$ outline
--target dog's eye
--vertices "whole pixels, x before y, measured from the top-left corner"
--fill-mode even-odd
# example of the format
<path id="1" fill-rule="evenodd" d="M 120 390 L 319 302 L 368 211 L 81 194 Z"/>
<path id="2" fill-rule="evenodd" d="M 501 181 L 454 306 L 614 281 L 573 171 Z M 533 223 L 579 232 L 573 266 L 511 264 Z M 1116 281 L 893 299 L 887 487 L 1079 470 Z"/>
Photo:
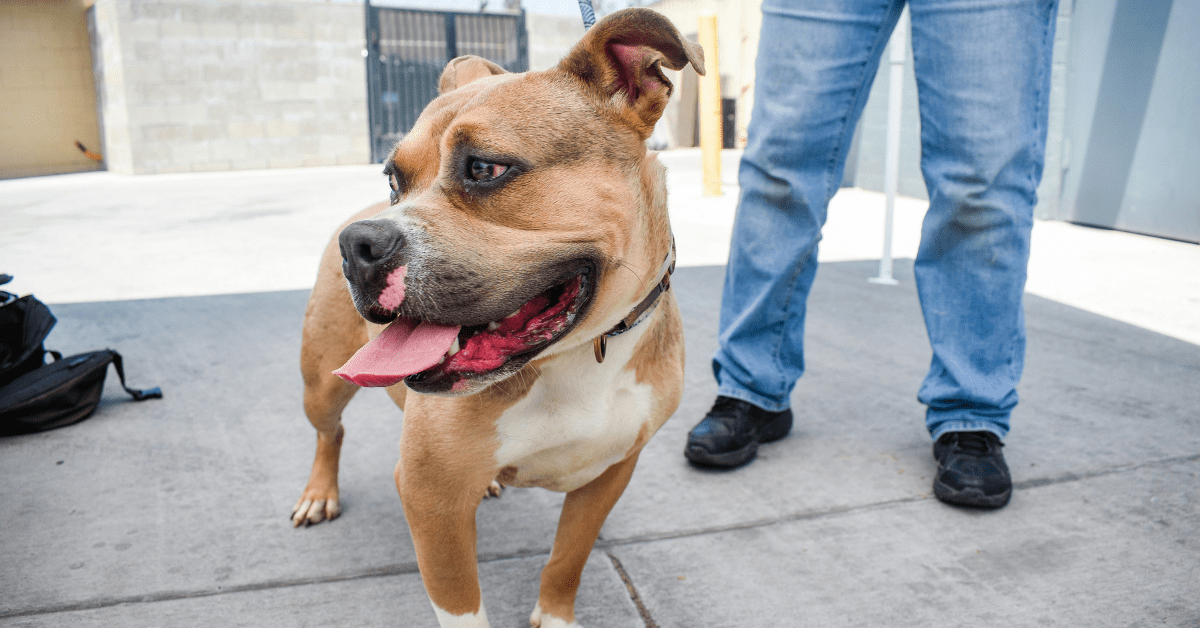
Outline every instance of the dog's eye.
<path id="1" fill-rule="evenodd" d="M 504 172 L 508 170 L 508 166 L 484 161 L 477 159 L 472 159 L 468 166 L 468 173 L 471 178 L 476 181 L 488 181 L 493 180 L 501 176 Z"/>
<path id="2" fill-rule="evenodd" d="M 394 205 L 398 203 L 402 192 L 402 186 L 401 181 L 395 172 L 388 172 L 389 180 L 389 185 L 391 189 L 390 198 L 390 204 Z"/>

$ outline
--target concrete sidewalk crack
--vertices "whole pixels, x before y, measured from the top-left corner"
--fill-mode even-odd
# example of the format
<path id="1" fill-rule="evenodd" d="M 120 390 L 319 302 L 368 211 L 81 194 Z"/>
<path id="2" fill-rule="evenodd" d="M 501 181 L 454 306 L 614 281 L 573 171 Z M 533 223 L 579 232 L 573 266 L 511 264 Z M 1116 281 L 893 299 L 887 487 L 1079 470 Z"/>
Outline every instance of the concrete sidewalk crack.
<path id="1" fill-rule="evenodd" d="M 420 573 L 416 563 L 411 562 L 340 574 L 291 579 L 282 579 L 205 589 L 166 591 L 135 595 L 107 597 L 70 603 L 54 604 L 39 608 L 0 611 L 0 619 L 26 617 L 69 612 L 101 609 L 126 604 L 152 603 L 303 586 L 323 584 Z M 600 538 L 595 545 L 595 550 L 604 551 L 624 583 L 647 628 L 657 628 L 628 574 L 611 549 L 624 546 L 708 535 L 731 531 L 758 528 L 784 523 L 830 518 L 886 509 L 932 499 L 927 493 L 903 498 L 853 506 L 798 512 L 775 517 L 716 526 L 637 535 L 619 538 Z M 1200 453 L 1077 472 L 1071 472 L 1049 477 L 1029 479 L 1014 483 L 1014 489 L 1025 490 L 1086 480 L 1145 469 L 1200 461 Z M 504 553 L 479 554 L 479 564 L 549 555 L 549 550 L 527 549 Z"/>
<path id="2" fill-rule="evenodd" d="M 596 543 L 598 550 L 622 546 L 708 535 L 731 531 L 766 527 L 782 523 L 829 518 L 879 510 L 932 499 L 930 493 L 896 499 L 852 506 L 797 512 L 774 517 L 715 526 L 637 535 L 619 538 L 603 538 Z M 1167 466 L 1176 464 L 1200 461 L 1200 454 L 1192 454 L 1073 473 L 1067 473 L 1056 476 L 1030 479 L 1014 483 L 1014 490 L 1024 490 L 1079 481 L 1139 470 L 1145 468 Z"/>
<path id="3" fill-rule="evenodd" d="M 642 618 L 646 628 L 659 628 L 657 624 L 653 619 L 648 609 L 643 602 L 632 580 L 617 557 L 610 552 L 606 552 L 607 557 L 609 558 L 625 586 L 630 597 Z"/>
<path id="4" fill-rule="evenodd" d="M 836 508 L 787 514 L 782 516 L 734 523 L 725 525 L 681 530 L 670 532 L 652 533 L 619 538 L 604 539 L 597 542 L 596 547 L 600 549 L 708 535 L 731 531 L 751 529 L 798 521 L 820 519 L 889 508 L 904 504 L 922 501 L 929 499 L 928 495 L 915 496 L 856 506 Z"/>
<path id="5" fill-rule="evenodd" d="M 57 604 L 35 609 L 0 611 L 0 619 L 24 617 L 60 613 L 101 609 L 126 604 L 150 603 L 208 597 L 237 593 L 287 588 L 291 587 L 312 585 L 418 573 L 416 562 L 364 570 L 359 572 L 291 579 L 282 579 L 205 589 L 165 591 L 137 595 L 119 596 L 100 598 L 73 603 Z"/>
<path id="6" fill-rule="evenodd" d="M 1200 453 L 1186 456 L 1179 456 L 1117 466 L 1076 473 L 1070 472 L 1052 477 L 1032 479 L 1014 483 L 1014 489 L 1021 490 L 1078 481 L 1138 470 L 1150 467 L 1168 466 L 1174 464 L 1200 461 Z"/>

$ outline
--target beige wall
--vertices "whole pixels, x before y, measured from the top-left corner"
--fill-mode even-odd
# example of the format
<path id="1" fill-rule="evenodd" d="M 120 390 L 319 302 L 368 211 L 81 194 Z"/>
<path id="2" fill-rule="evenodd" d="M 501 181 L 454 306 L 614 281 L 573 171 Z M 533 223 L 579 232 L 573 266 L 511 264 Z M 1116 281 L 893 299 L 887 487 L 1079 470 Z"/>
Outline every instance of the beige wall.
<path id="1" fill-rule="evenodd" d="M 93 151 L 99 152 L 100 144 L 95 94 L 84 5 L 80 0 L 0 1 L 0 178 L 5 178 L 93 170 L 100 166 L 82 154 L 75 146 L 76 139 Z"/>
<path id="2" fill-rule="evenodd" d="M 696 42 L 699 18 L 702 14 L 716 14 L 718 21 L 718 53 L 720 67 L 722 98 L 736 98 L 735 140 L 738 147 L 744 146 L 753 98 L 754 68 L 761 22 L 761 0 L 661 0 L 648 7 L 667 16 L 686 38 Z M 664 123 L 674 146 L 691 146 L 697 106 L 694 91 L 690 88 L 695 78 L 689 68 L 683 71 L 689 74 L 686 78 L 677 73 L 669 73 L 668 77 L 675 83 L 679 97 L 670 103 L 664 115 Z"/>
<path id="3" fill-rule="evenodd" d="M 306 2 L 294 0 L 97 0 L 93 11 L 107 167 L 113 171 L 132 174 L 357 164 L 369 162 L 365 66 L 362 54 L 365 32 L 362 4 L 349 2 Z"/>

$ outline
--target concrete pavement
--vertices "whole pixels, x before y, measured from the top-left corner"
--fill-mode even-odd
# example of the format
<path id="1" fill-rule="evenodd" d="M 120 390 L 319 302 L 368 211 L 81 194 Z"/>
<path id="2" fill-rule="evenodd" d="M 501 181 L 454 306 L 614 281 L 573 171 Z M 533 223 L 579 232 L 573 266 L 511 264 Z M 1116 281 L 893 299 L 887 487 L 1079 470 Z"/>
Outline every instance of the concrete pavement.
<path id="1" fill-rule="evenodd" d="M 688 366 L 684 405 L 647 448 L 629 489 L 608 520 L 584 576 L 577 612 L 583 626 L 597 627 L 902 626 L 1200 626 L 1200 315 L 1200 246 L 1055 223 L 1037 223 L 1027 299 L 1029 346 L 1022 396 L 1006 452 L 1018 488 L 1008 508 L 989 513 L 947 508 L 929 495 L 933 464 L 915 392 L 930 358 L 907 259 L 897 262 L 898 287 L 871 285 L 881 234 L 881 196 L 847 189 L 833 201 L 809 312 L 808 373 L 796 391 L 797 428 L 791 437 L 763 448 L 757 462 L 733 473 L 692 469 L 680 455 L 685 435 L 716 394 L 707 360 L 715 346 L 716 310 L 736 193 L 734 152 L 726 155 L 724 197 L 700 197 L 695 151 L 666 152 L 680 267 L 674 283 L 687 324 Z M 307 477 L 314 438 L 301 410 L 297 356 L 303 307 L 322 245 L 345 215 L 385 195 L 385 180 L 371 167 L 126 178 L 100 173 L 0 182 L 0 270 L 18 277 L 9 290 L 40 295 L 60 318 L 47 346 L 69 353 L 110 346 L 124 353 L 131 386 L 162 386 L 165 399 L 131 404 L 110 376 L 101 411 L 78 426 L 0 441 L 0 486 L 9 508 L 0 543 L 0 626 L 434 626 L 392 481 L 401 416 L 380 391 L 364 391 L 348 407 L 341 479 L 344 514 L 337 521 L 294 531 L 286 518 Z M 526 626 L 562 497 L 548 491 L 511 489 L 479 508 L 481 576 L 493 626 Z M 924 203 L 902 199 L 897 214 L 897 257 L 912 257 Z"/>

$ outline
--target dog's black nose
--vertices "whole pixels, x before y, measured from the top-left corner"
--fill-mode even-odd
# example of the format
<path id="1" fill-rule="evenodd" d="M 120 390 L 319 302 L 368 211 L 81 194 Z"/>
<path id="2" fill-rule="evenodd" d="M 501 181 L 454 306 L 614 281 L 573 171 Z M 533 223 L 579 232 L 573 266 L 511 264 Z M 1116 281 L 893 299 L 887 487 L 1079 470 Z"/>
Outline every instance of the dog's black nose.
<path id="1" fill-rule="evenodd" d="M 354 269 L 362 280 L 371 281 L 378 270 L 389 262 L 404 247 L 404 238 L 399 228 L 392 221 L 380 220 L 364 220 L 355 222 L 343 229 L 339 236 L 339 248 L 344 261 L 344 270 L 348 278 L 352 279 L 350 271 Z"/>

